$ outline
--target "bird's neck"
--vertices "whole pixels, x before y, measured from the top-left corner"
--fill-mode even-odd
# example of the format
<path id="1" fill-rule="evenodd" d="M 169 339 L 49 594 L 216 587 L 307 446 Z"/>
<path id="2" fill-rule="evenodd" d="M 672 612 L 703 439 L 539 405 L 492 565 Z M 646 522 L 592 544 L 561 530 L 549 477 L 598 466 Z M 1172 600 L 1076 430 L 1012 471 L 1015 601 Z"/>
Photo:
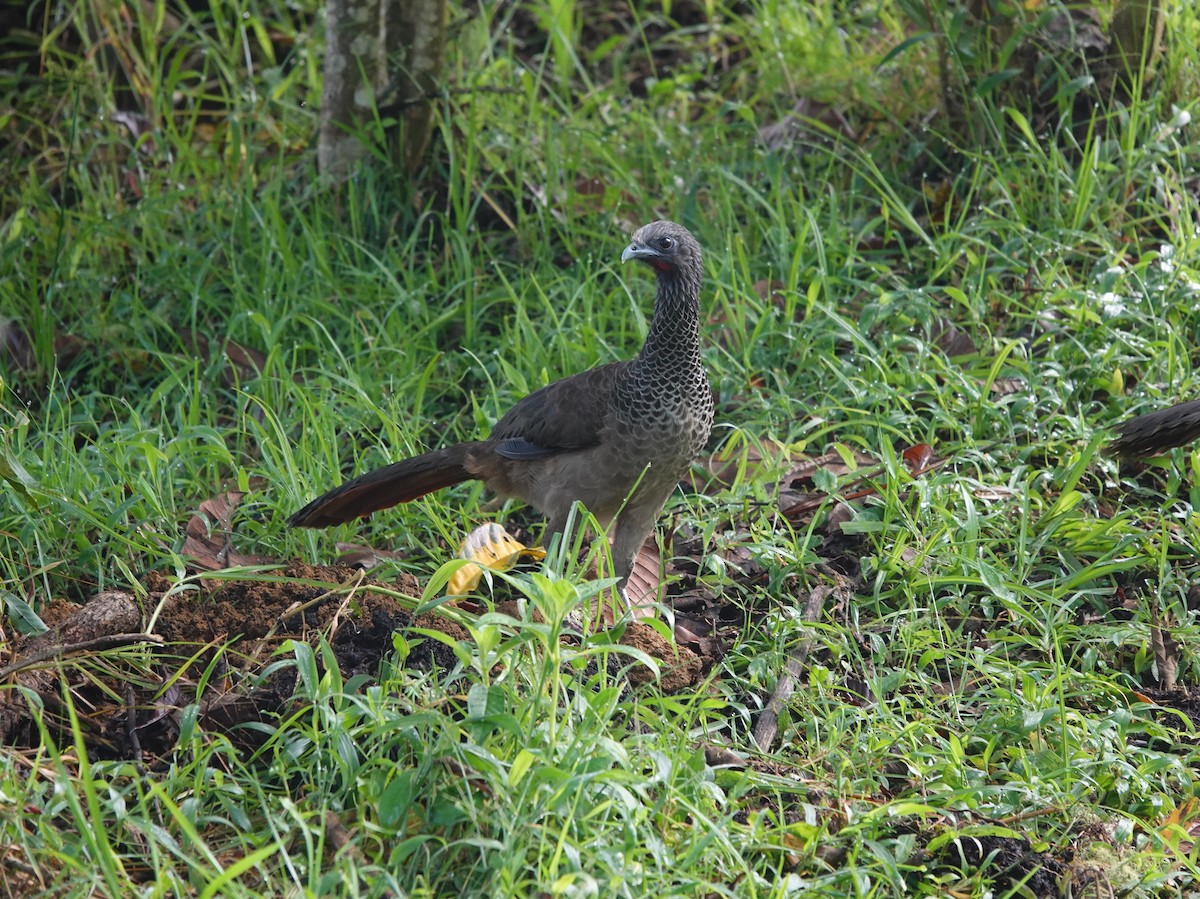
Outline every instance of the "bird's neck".
<path id="1" fill-rule="evenodd" d="M 688 364 L 699 365 L 699 279 L 691 277 L 685 272 L 678 272 L 669 277 L 660 276 L 654 309 L 647 338 L 639 356 L 639 363 L 654 366 Z"/>

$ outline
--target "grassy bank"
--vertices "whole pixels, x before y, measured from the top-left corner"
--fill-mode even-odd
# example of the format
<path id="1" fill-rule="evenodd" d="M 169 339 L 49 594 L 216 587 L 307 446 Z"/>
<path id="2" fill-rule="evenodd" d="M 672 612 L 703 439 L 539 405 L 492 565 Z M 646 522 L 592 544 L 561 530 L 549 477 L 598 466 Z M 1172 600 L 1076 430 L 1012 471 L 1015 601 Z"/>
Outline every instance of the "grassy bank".
<path id="1" fill-rule="evenodd" d="M 177 678 L 139 645 L 81 651 L 37 663 L 52 673 L 39 714 L 0 751 L 0 857 L 10 895 L 948 895 L 1167 894 L 1195 888 L 1197 656 L 1197 453 L 1190 447 L 1148 463 L 1119 463 L 1101 450 L 1121 418 L 1200 395 L 1192 361 L 1200 335 L 1200 185 L 1195 118 L 1200 18 L 1175 9 L 1167 52 L 1143 98 L 1122 103 L 1065 73 L 1031 100 L 978 78 L 958 122 L 940 113 L 943 69 L 970 74 L 906 7 L 787 3 L 645 6 L 613 15 L 579 5 L 576 36 L 557 43 L 540 28 L 552 5 L 457 7 L 431 165 L 416 184 L 376 166 L 338 190 L 319 183 L 312 144 L 320 92 L 320 25 L 315 4 L 251 4 L 195 10 L 67 4 L 14 27 L 5 45 L 0 259 L 0 593 L 7 610 L 0 667 L 48 609 L 107 590 L 133 591 L 151 618 L 160 597 L 142 587 L 151 571 L 185 594 L 198 582 L 185 557 L 185 529 L 203 502 L 232 488 L 243 493 L 229 522 L 237 550 L 277 560 L 331 561 L 338 539 L 399 552 L 386 566 L 428 583 L 470 528 L 491 517 L 524 526 L 536 520 L 517 507 L 491 512 L 470 484 L 328 533 L 288 531 L 285 516 L 343 477 L 425 448 L 482 434 L 515 400 L 555 378 L 635 353 L 645 333 L 653 280 L 618 263 L 632 228 L 660 216 L 687 224 L 706 251 L 704 355 L 719 400 L 714 445 L 740 464 L 718 486 L 681 491 L 662 518 L 675 602 L 714 622 L 699 681 L 679 693 L 626 679 L 646 662 L 607 633 L 563 636 L 593 590 L 573 559 L 496 584 L 522 605 L 495 610 L 485 584 L 460 640 L 425 630 L 400 632 L 380 672 L 342 672 L 325 637 L 271 644 L 272 675 L 295 678 L 296 701 L 256 726 L 254 748 L 206 723 L 201 703 L 178 702 L 172 688 L 248 678 L 240 652 L 208 655 Z M 122 708 L 121 671 L 158 698 L 140 718 L 170 717 L 178 731 L 172 751 L 134 761 L 89 742 L 78 678 Z M 752 726 L 803 646 L 803 665 L 769 752 L 756 747 Z M 787 495 L 818 495 L 813 512 L 787 515 Z M 442 664 L 416 665 L 420 643 L 446 647 Z M 834 455 L 817 473 L 792 470 L 798 458 Z M 819 622 L 802 618 L 816 591 L 827 591 Z M 904 450 L 926 444 L 929 465 L 907 465 Z"/>

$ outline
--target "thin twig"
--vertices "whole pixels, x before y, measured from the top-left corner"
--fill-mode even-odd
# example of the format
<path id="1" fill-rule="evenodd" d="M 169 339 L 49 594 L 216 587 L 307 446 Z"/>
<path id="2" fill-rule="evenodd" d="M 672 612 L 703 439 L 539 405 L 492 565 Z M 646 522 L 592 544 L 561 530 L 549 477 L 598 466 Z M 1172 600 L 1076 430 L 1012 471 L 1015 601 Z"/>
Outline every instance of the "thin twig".
<path id="1" fill-rule="evenodd" d="M 0 669 L 0 681 L 15 673 L 38 666 L 47 661 L 58 659 L 69 654 L 94 650 L 104 650 L 137 643 L 148 643 L 161 644 L 165 641 L 160 635 L 143 633 L 125 633 L 107 635 L 75 643 L 49 646 Z"/>
<path id="2" fill-rule="evenodd" d="M 347 594 L 347 601 L 352 598 L 362 585 L 366 577 L 366 571 L 359 571 L 352 582 L 344 583 L 302 603 L 294 603 L 282 613 L 278 617 L 268 630 L 259 640 L 252 651 L 247 656 L 243 671 L 247 670 L 267 644 L 275 635 L 283 623 L 332 597 L 343 593 Z"/>
<path id="3" fill-rule="evenodd" d="M 779 714 L 790 698 L 804 674 L 804 666 L 814 641 L 810 638 L 800 642 L 788 656 L 783 673 L 770 700 L 756 722 L 753 731 L 753 738 L 760 751 L 770 751 L 777 735 Z M 814 624 L 820 619 L 826 599 L 833 592 L 833 588 L 824 585 L 813 588 L 805 608 L 803 621 Z"/>

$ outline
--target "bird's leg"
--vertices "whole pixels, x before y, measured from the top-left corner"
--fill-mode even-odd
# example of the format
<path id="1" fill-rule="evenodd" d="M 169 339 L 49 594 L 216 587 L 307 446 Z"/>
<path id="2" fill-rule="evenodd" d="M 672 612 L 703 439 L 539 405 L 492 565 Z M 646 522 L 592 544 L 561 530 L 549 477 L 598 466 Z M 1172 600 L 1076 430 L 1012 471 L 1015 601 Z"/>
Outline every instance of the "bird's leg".
<path id="1" fill-rule="evenodd" d="M 549 553 L 554 550 L 554 538 L 559 538 L 558 552 L 565 554 L 569 537 L 569 530 L 573 518 L 572 514 L 573 505 L 562 512 L 552 515 L 548 519 L 540 540 L 541 546 Z"/>
<path id="2" fill-rule="evenodd" d="M 626 590 L 636 557 L 649 536 L 653 533 L 655 522 L 662 503 L 648 502 L 643 501 L 637 504 L 629 503 L 617 519 L 612 542 L 612 556 L 616 575 L 619 579 L 617 586 L 621 599 L 627 610 L 632 608 Z"/>

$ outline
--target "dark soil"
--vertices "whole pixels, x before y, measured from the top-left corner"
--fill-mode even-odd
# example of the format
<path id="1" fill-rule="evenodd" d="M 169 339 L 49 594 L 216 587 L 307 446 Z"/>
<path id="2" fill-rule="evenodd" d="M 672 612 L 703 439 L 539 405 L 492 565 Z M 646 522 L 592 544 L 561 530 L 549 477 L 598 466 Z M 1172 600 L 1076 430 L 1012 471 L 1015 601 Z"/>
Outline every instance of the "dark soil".
<path id="1" fill-rule="evenodd" d="M 936 856 L 938 867 L 961 871 L 963 876 L 971 879 L 984 875 L 998 894 L 1025 895 L 1047 899 L 1060 896 L 1059 879 L 1066 869 L 1064 862 L 1046 853 L 1035 851 L 1027 839 L 992 836 L 967 837 L 963 835 L 942 847 Z"/>
<path id="2" fill-rule="evenodd" d="M 420 585 L 410 574 L 385 583 L 347 566 L 322 567 L 292 563 L 263 580 L 202 579 L 197 589 L 166 596 L 172 582 L 158 573 L 147 574 L 142 584 L 148 595 L 138 604 L 131 594 L 103 593 L 84 606 L 58 602 L 45 611 L 51 633 L 20 642 L 3 661 L 12 660 L 14 680 L 40 697 L 53 737 L 67 738 L 67 712 L 58 675 L 38 662 L 61 657 L 73 704 L 95 758 L 135 759 L 152 766 L 165 761 L 176 748 L 181 711 L 197 702 L 200 726 L 210 732 L 225 734 L 244 751 L 253 752 L 269 737 L 270 727 L 295 706 L 295 668 L 285 667 L 263 676 L 287 640 L 300 640 L 315 646 L 322 635 L 332 649 L 344 681 L 359 675 L 374 680 L 384 658 L 394 652 L 393 635 L 405 634 L 410 648 L 404 664 L 415 669 L 449 671 L 458 662 L 452 648 L 415 631 L 438 631 L 459 642 L 471 639 L 464 627 L 436 613 L 413 616 Z M 675 692 L 696 686 L 710 665 L 686 647 L 675 648 L 647 625 L 635 623 L 627 626 L 620 640 L 661 661 L 660 689 Z M 19 690 L 0 692 L 0 744 L 17 749 L 37 746 L 41 736 Z M 654 681 L 655 673 L 635 665 L 627 674 L 633 687 Z M 154 617 L 153 635 L 136 633 L 139 622 Z M 126 655 L 113 649 L 133 645 L 139 650 Z"/>

